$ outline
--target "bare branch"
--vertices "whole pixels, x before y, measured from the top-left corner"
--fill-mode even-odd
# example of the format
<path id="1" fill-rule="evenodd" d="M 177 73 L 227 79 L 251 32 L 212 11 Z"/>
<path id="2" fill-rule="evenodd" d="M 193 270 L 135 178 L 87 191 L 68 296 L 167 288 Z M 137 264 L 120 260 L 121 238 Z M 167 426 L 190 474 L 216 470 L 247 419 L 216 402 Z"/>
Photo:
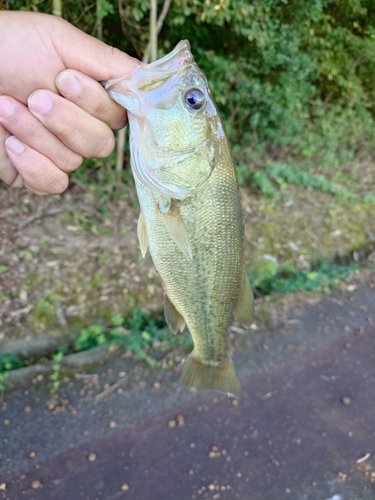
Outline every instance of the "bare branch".
<path id="1" fill-rule="evenodd" d="M 162 10 L 159 17 L 157 21 L 157 34 L 159 34 L 161 30 L 165 19 L 169 9 L 172 2 L 172 0 L 165 0 L 163 6 Z"/>
<path id="2" fill-rule="evenodd" d="M 162 28 L 165 19 L 170 7 L 172 0 L 164 0 L 164 2 L 162 10 L 159 16 L 157 21 L 156 30 L 157 34 L 159 34 Z M 148 43 L 144 52 L 143 60 L 146 64 L 149 60 L 149 56 L 151 48 L 151 36 L 150 39 Z"/>

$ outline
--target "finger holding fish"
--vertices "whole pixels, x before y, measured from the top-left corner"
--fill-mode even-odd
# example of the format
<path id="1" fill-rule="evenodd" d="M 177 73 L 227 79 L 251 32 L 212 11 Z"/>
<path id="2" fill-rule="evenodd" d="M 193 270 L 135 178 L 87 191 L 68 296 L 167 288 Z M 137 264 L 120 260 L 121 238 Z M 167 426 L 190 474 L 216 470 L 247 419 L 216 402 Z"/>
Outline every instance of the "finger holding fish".
<path id="1" fill-rule="evenodd" d="M 63 71 L 56 76 L 56 86 L 62 96 L 83 110 L 91 116 L 105 123 L 113 130 L 117 130 L 123 128 L 127 122 L 127 114 L 125 109 L 109 97 L 101 84 L 88 76 L 76 70 L 70 69 Z"/>

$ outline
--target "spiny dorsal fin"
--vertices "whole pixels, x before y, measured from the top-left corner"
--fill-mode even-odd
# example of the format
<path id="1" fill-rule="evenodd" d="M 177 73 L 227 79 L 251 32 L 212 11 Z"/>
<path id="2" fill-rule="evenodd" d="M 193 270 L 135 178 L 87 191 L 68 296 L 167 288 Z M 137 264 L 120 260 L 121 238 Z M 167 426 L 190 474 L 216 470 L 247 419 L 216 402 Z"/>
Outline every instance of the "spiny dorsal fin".
<path id="1" fill-rule="evenodd" d="M 139 216 L 137 228 L 137 234 L 140 246 L 141 251 L 143 258 L 146 255 L 148 247 L 148 238 L 146 228 L 145 219 L 143 215 L 142 211 L 141 211 Z"/>
<path id="2" fill-rule="evenodd" d="M 164 312 L 166 321 L 168 325 L 172 332 L 176 334 L 183 331 L 185 327 L 185 321 L 183 317 L 177 310 L 166 294 L 165 293 L 164 302 Z"/>
<path id="3" fill-rule="evenodd" d="M 189 235 L 186 228 L 185 224 L 180 214 L 177 209 L 172 207 L 172 208 L 168 213 L 164 213 L 160 211 L 161 216 L 162 216 L 169 233 L 171 237 L 176 244 L 183 253 L 188 260 L 193 260 L 192 251 Z"/>
<path id="4" fill-rule="evenodd" d="M 249 327 L 252 321 L 253 313 L 253 300 L 254 302 L 253 294 L 249 280 L 246 272 L 244 268 L 243 272 L 240 292 L 239 296 L 238 301 L 234 310 L 234 315 L 245 327 Z"/>

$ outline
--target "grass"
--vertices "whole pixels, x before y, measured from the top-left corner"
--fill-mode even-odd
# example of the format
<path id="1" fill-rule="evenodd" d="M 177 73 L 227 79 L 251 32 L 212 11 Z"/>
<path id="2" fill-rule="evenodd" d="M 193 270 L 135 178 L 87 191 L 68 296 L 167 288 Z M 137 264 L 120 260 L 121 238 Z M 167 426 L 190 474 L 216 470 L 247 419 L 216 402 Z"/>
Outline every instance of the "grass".
<path id="1" fill-rule="evenodd" d="M 318 263 L 309 270 L 297 270 L 293 265 L 289 264 L 282 266 L 277 263 L 276 259 L 269 259 L 267 257 L 258 263 L 252 269 L 249 273 L 249 277 L 254 289 L 261 295 L 266 296 L 275 293 L 289 294 L 295 292 L 315 292 L 322 291 L 326 293 L 331 293 L 332 289 L 338 286 L 339 281 L 356 272 L 359 268 L 358 263 L 352 263 L 348 265 L 342 265 L 335 263 Z"/>
<path id="2" fill-rule="evenodd" d="M 323 175 L 316 175 L 309 173 L 307 169 L 302 167 L 293 167 L 288 165 L 276 163 L 267 163 L 263 169 L 254 171 L 246 165 L 239 164 L 237 168 L 237 173 L 240 186 L 250 185 L 257 189 L 264 195 L 271 198 L 279 199 L 282 192 L 286 190 L 290 185 L 312 189 L 330 194 L 345 202 L 354 202 L 363 201 L 366 203 L 375 203 L 375 195 L 369 192 L 362 196 L 355 193 L 349 189 L 343 188 L 328 180 Z"/>
<path id="3" fill-rule="evenodd" d="M 135 358 L 145 360 L 150 366 L 154 366 L 158 363 L 155 354 L 161 351 L 171 351 L 183 346 L 188 346 L 192 343 L 189 335 L 174 335 L 166 328 L 166 324 L 163 317 L 152 318 L 145 312 L 139 309 L 134 309 L 130 318 L 125 321 L 120 314 L 112 318 L 110 327 L 106 327 L 96 324 L 90 326 L 82 330 L 74 343 L 74 348 L 77 352 L 102 345 L 107 345 L 116 344 L 125 350 L 131 351 Z"/>

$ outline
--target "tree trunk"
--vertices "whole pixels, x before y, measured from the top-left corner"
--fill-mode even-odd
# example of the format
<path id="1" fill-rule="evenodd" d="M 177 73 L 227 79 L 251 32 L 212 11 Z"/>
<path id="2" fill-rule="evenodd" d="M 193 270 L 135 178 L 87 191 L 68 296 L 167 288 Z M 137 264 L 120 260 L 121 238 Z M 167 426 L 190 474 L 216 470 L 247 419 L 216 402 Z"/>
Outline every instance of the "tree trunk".
<path id="1" fill-rule="evenodd" d="M 53 9 L 52 11 L 53 15 L 60 17 L 62 17 L 62 0 L 53 0 Z"/>

